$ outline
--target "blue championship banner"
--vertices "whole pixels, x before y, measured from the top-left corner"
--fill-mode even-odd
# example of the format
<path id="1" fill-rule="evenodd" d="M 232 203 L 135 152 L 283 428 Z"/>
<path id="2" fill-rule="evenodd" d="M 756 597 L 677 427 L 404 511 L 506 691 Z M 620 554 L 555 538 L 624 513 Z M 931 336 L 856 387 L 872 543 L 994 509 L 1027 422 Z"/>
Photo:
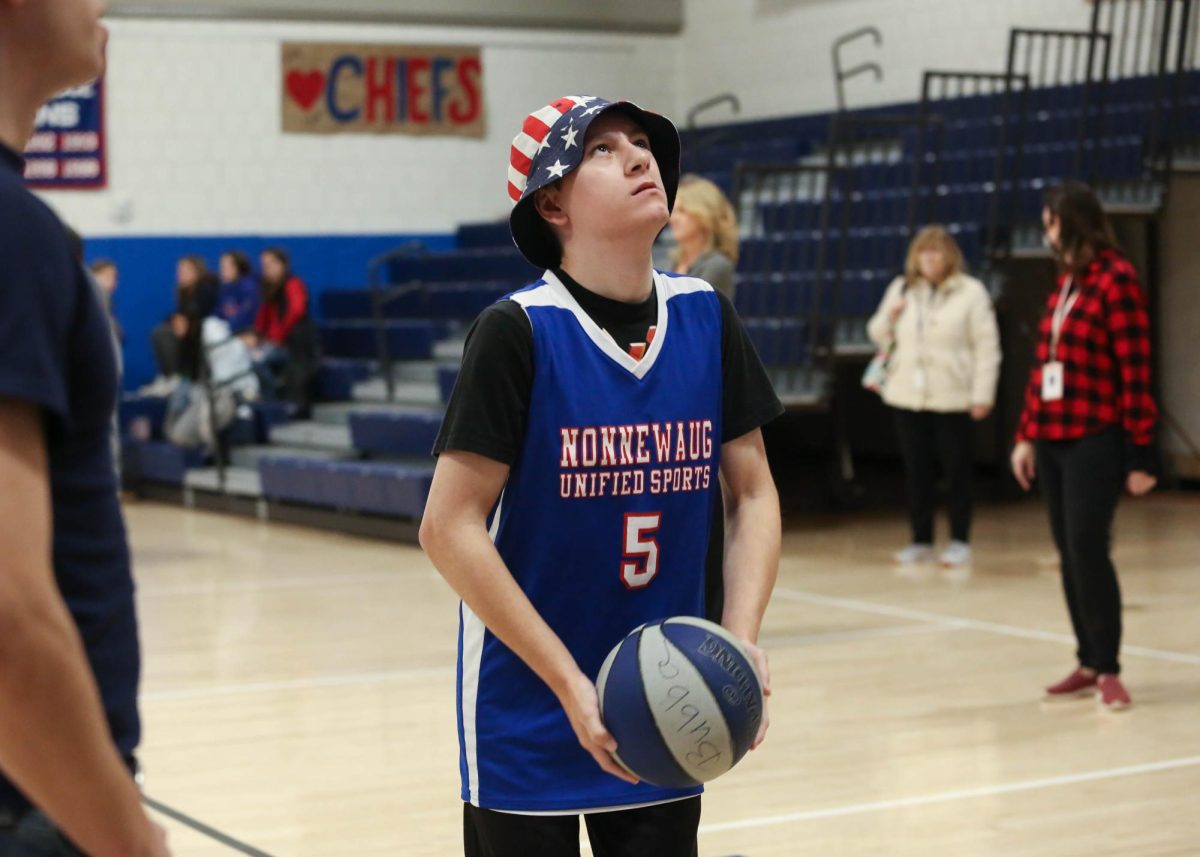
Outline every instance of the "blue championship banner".
<path id="1" fill-rule="evenodd" d="M 95 82 L 62 92 L 38 111 L 34 132 L 24 152 L 26 185 L 38 189 L 96 189 L 106 186 L 105 135 L 103 101 L 103 76 Z"/>

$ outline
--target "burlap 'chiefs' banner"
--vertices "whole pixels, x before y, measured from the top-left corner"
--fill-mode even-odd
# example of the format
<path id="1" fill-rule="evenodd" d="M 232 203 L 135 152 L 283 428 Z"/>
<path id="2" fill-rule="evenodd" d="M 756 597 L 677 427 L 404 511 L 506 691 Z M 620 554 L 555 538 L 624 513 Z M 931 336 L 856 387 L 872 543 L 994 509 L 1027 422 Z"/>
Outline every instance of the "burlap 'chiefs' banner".
<path id="1" fill-rule="evenodd" d="M 411 45 L 309 43 L 286 43 L 282 44 L 282 130 L 286 133 L 360 133 L 483 136 L 485 128 L 482 70 L 479 47 Z"/>

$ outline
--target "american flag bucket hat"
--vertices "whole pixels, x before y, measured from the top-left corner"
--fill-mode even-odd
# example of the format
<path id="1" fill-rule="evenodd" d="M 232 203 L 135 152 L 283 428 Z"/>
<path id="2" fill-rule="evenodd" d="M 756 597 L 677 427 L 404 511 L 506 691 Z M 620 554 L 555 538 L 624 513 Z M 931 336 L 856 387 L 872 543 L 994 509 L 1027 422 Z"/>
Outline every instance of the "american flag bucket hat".
<path id="1" fill-rule="evenodd" d="M 555 268 L 561 263 L 561 249 L 555 235 L 534 208 L 533 194 L 572 171 L 582 162 L 584 137 L 592 121 L 607 111 L 616 110 L 626 114 L 646 132 L 663 182 L 669 210 L 673 208 L 680 175 L 680 138 L 674 124 L 664 116 L 647 111 L 628 101 L 609 101 L 593 96 L 565 96 L 528 115 L 512 143 L 508 172 L 508 194 L 513 205 L 510 215 L 510 227 L 514 242 L 523 255 L 537 267 Z"/>

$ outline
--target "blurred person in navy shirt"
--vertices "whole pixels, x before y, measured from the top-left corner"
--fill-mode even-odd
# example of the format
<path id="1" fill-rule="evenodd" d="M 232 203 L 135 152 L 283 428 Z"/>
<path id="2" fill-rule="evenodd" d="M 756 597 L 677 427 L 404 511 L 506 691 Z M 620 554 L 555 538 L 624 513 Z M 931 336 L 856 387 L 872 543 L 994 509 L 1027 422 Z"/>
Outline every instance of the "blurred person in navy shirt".
<path id="1" fill-rule="evenodd" d="M 216 316 L 225 321 L 235 336 L 253 330 L 260 303 L 260 288 L 248 257 L 244 253 L 235 250 L 222 253 L 219 262 L 219 275 L 221 283 L 218 294 Z"/>
<path id="2" fill-rule="evenodd" d="M 107 314 L 87 272 L 73 254 L 64 226 L 49 208 L 24 187 L 22 151 L 32 132 L 39 107 L 58 91 L 93 80 L 103 71 L 105 37 L 100 0 L 0 0 L 0 259 L 0 470 L 0 834 L 0 854 L 162 857 L 168 853 L 163 832 L 146 816 L 134 778 L 134 752 L 142 736 L 137 697 L 141 664 L 130 557 L 110 443 L 118 384 L 117 361 Z"/>

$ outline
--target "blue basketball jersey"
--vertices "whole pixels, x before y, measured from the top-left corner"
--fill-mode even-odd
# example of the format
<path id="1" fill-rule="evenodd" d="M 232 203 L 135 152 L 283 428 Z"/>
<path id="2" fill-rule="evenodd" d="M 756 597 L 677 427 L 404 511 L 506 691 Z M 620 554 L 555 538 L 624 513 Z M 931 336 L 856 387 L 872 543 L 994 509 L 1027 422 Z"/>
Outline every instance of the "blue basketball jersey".
<path id="1" fill-rule="evenodd" d="M 523 307 L 532 325 L 534 374 L 525 438 L 491 520 L 491 536 L 515 580 L 593 681 L 608 653 L 626 634 L 643 623 L 675 615 L 703 616 L 703 581 L 713 499 L 718 483 L 722 404 L 722 314 L 717 296 L 704 280 L 654 273 L 658 307 L 656 334 L 639 361 L 629 355 L 583 311 L 560 280 L 548 271 L 541 280 L 509 297 Z M 492 810 L 552 812 L 635 805 L 696 795 L 702 788 L 674 789 L 624 782 L 602 771 L 580 745 L 562 708 L 550 689 L 463 604 L 459 620 L 458 717 L 463 801 Z"/>

